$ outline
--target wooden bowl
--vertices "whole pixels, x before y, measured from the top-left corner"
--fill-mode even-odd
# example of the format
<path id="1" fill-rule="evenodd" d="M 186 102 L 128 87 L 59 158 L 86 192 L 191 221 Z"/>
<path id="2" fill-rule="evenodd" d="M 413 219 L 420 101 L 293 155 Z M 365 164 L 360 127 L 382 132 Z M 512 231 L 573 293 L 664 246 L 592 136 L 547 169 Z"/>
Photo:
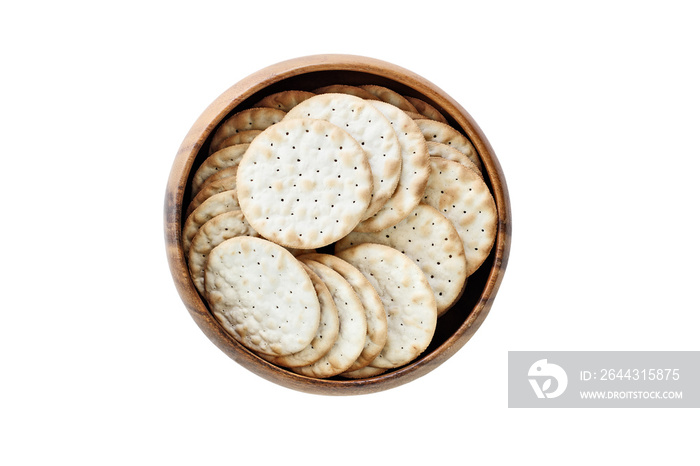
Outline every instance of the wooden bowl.
<path id="1" fill-rule="evenodd" d="M 177 290 L 191 316 L 209 339 L 234 360 L 257 375 L 283 386 L 308 393 L 335 395 L 365 394 L 393 388 L 424 375 L 449 358 L 465 344 L 480 326 L 490 309 L 503 277 L 509 254 L 511 230 L 510 204 L 505 179 L 498 161 L 489 143 L 471 116 L 452 98 L 432 83 L 412 72 L 390 63 L 370 58 L 348 55 L 315 55 L 284 61 L 256 72 L 226 90 L 198 118 L 186 136 L 175 158 L 168 181 L 164 209 L 165 239 L 169 265 Z M 232 113 L 249 107 L 266 95 L 286 89 L 310 90 L 335 83 L 356 85 L 376 84 L 388 87 L 402 94 L 417 97 L 433 105 L 445 115 L 452 126 L 462 130 L 473 143 L 483 163 L 485 179 L 493 194 L 498 212 L 498 232 L 491 254 L 478 271 L 469 278 L 468 286 L 458 303 L 439 319 L 435 335 L 428 349 L 417 359 L 405 366 L 374 377 L 358 380 L 308 378 L 268 363 L 241 345 L 226 333 L 210 312 L 191 281 L 183 251 L 181 236 L 183 213 L 190 195 L 189 188 L 193 174 L 207 155 L 211 136 L 219 123 Z"/>

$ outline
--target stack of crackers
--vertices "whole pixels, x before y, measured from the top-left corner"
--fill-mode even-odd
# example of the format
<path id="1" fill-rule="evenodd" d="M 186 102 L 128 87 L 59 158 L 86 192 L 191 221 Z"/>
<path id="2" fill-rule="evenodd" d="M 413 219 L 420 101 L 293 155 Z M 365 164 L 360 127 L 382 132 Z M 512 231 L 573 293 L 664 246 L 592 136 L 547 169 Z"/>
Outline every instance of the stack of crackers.
<path id="1" fill-rule="evenodd" d="M 495 202 L 483 178 L 481 161 L 468 138 L 448 124 L 446 117 L 428 103 L 379 85 L 353 86 L 339 84 L 309 91 L 292 90 L 275 93 L 225 119 L 212 136 L 209 155 L 194 173 L 182 235 L 183 247 L 193 282 L 224 329 L 239 343 L 269 362 L 308 377 L 366 378 L 406 365 L 426 350 L 435 334 L 437 320 L 459 300 L 470 277 L 490 254 L 498 228 Z"/>

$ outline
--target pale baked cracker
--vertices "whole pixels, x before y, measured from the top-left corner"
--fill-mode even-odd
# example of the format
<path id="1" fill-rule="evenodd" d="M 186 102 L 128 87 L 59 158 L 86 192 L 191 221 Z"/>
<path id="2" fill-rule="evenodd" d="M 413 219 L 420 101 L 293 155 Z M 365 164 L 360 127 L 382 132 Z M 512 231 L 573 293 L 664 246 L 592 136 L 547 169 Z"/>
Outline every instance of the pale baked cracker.
<path id="1" fill-rule="evenodd" d="M 306 366 L 312 364 L 317 361 L 327 353 L 335 343 L 339 335 L 340 325 L 338 310 L 331 294 L 328 288 L 321 278 L 310 268 L 304 262 L 300 263 L 311 279 L 318 297 L 321 311 L 321 315 L 320 324 L 316 335 L 309 345 L 299 352 L 283 356 L 272 356 L 262 355 L 260 356 L 272 363 L 288 368 Z"/>
<path id="2" fill-rule="evenodd" d="M 341 84 L 335 84 L 315 89 L 313 92 L 317 94 L 334 93 L 338 93 L 351 95 L 362 98 L 368 100 L 380 100 L 378 97 L 368 91 L 361 88 L 357 86 Z"/>
<path id="3" fill-rule="evenodd" d="M 316 248 L 328 245 L 346 235 L 359 223 L 369 204 L 372 185 L 371 170 L 365 154 L 360 145 L 346 132 L 326 121 L 306 118 L 294 118 L 284 120 L 263 131 L 252 143 L 240 163 L 237 174 L 238 199 L 244 214 L 255 230 L 263 236 L 283 246 L 304 249 Z M 296 106 L 292 111 L 304 105 L 310 99 Z"/>
<path id="4" fill-rule="evenodd" d="M 414 105 L 418 113 L 430 119 L 442 122 L 447 124 L 447 121 L 443 114 L 433 106 L 427 102 L 421 99 L 415 97 L 409 96 L 404 96 L 410 103 Z"/>
<path id="5" fill-rule="evenodd" d="M 240 209 L 237 197 L 236 190 L 229 190 L 214 195 L 208 198 L 187 217 L 183 226 L 182 237 L 184 256 L 188 257 L 190 245 L 193 238 L 201 226 L 214 217 L 223 213 Z"/>
<path id="6" fill-rule="evenodd" d="M 406 218 L 396 225 L 374 233 L 352 232 L 334 245 L 336 253 L 353 246 L 365 243 L 373 243 L 382 244 L 398 250 L 413 260 L 420 268 L 426 276 L 435 296 L 439 316 L 449 309 L 462 295 L 467 279 L 467 262 L 461 238 L 452 223 L 436 209 L 426 204 L 419 204 Z"/>
<path id="7" fill-rule="evenodd" d="M 254 107 L 266 107 L 275 108 L 287 112 L 292 108 L 301 102 L 315 95 L 313 92 L 298 90 L 285 90 L 267 96 L 255 104 Z"/>
<path id="8" fill-rule="evenodd" d="M 317 249 L 303 249 L 297 248 L 285 247 L 285 249 L 286 249 L 296 257 L 306 254 L 315 253 Z"/>
<path id="9" fill-rule="evenodd" d="M 235 176 L 229 176 L 220 179 L 211 181 L 208 179 L 201 187 L 199 191 L 189 204 L 185 215 L 188 216 L 203 202 L 210 197 L 221 192 L 232 190 L 236 189 L 236 180 Z"/>
<path id="10" fill-rule="evenodd" d="M 234 165 L 229 167 L 223 168 L 217 171 L 206 179 L 199 189 L 195 196 L 196 198 L 201 191 L 209 189 L 209 185 L 213 183 L 218 182 L 226 178 L 233 177 L 235 181 L 238 167 L 238 163 Z"/>
<path id="11" fill-rule="evenodd" d="M 419 113 L 415 106 L 402 95 L 399 93 L 391 89 L 384 86 L 368 84 L 370 85 L 361 85 L 360 87 L 374 95 L 382 101 L 389 103 L 405 111 L 410 112 Z"/>
<path id="12" fill-rule="evenodd" d="M 218 171 L 238 164 L 249 146 L 249 144 L 236 144 L 222 149 L 208 156 L 196 170 L 192 180 L 192 194 L 195 196 L 209 177 Z"/>
<path id="13" fill-rule="evenodd" d="M 352 286 L 363 305 L 367 322 L 367 334 L 364 349 L 358 358 L 346 371 L 354 371 L 367 366 L 380 353 L 386 342 L 387 336 L 387 319 L 383 304 L 377 292 L 362 273 L 356 268 L 347 262 L 333 255 L 316 253 L 303 256 L 299 260 L 309 259 L 327 266 L 337 272 Z"/>
<path id="14" fill-rule="evenodd" d="M 243 144 L 250 143 L 259 133 L 260 135 L 261 130 L 243 130 L 228 137 L 220 141 L 216 146 L 210 145 L 209 153 L 211 154 L 226 147 L 238 144 Z"/>
<path id="15" fill-rule="evenodd" d="M 212 249 L 228 239 L 239 236 L 259 236 L 246 220 L 240 210 L 235 210 L 217 215 L 202 225 L 192 239 L 188 255 L 188 265 L 191 277 L 195 286 L 200 293 L 204 295 L 204 272 L 207 259 Z"/>
<path id="16" fill-rule="evenodd" d="M 462 239 L 467 260 L 467 275 L 473 274 L 488 256 L 493 245 L 497 231 L 497 212 L 494 200 L 484 180 L 472 171 L 459 163 L 439 157 L 431 157 L 431 173 L 425 193 L 423 202 L 432 206 L 450 220 Z"/>
<path id="17" fill-rule="evenodd" d="M 295 372 L 308 376 L 319 378 L 326 378 L 334 376 L 346 371 L 359 357 L 364 347 L 367 333 L 367 324 L 363 305 L 353 288 L 343 277 L 332 269 L 320 263 L 302 257 L 299 260 L 315 272 L 327 286 L 332 296 L 336 306 L 340 323 L 339 333 L 335 342 L 328 352 L 315 362 L 307 366 L 291 368 Z"/>
<path id="18" fill-rule="evenodd" d="M 424 119 L 427 117 L 424 115 L 419 113 L 407 111 L 405 111 L 406 115 L 415 120 L 420 119 Z"/>
<path id="19" fill-rule="evenodd" d="M 388 326 L 387 341 L 380 354 L 369 365 L 381 368 L 394 368 L 404 365 L 419 356 L 429 345 L 435 331 L 437 320 L 437 308 L 435 298 L 426 277 L 419 267 L 409 257 L 390 247 L 378 244 L 366 243 L 339 252 L 337 256 L 353 265 L 362 272 L 378 293 L 383 302 L 387 317 Z"/>
<path id="20" fill-rule="evenodd" d="M 481 171 L 482 165 L 478 155 L 474 147 L 467 137 L 454 128 L 446 124 L 434 120 L 426 119 L 417 119 L 416 122 L 421 129 L 427 141 L 440 142 L 452 147 L 466 155 L 477 167 Z"/>
<path id="21" fill-rule="evenodd" d="M 477 166 L 466 155 L 454 148 L 445 144 L 431 141 L 427 141 L 427 145 L 430 156 L 440 157 L 457 162 L 476 172 L 483 180 L 483 175 Z"/>
<path id="22" fill-rule="evenodd" d="M 347 371 L 341 374 L 341 376 L 346 378 L 353 379 L 364 379 L 376 376 L 385 373 L 389 369 L 383 368 L 379 368 L 373 367 L 368 365 L 362 368 L 352 371 Z"/>
<path id="23" fill-rule="evenodd" d="M 426 142 L 422 133 L 415 122 L 403 111 L 388 103 L 380 101 L 371 102 L 390 122 L 398 138 L 401 150 L 401 172 L 397 186 L 393 194 L 377 213 L 358 224 L 354 230 L 364 232 L 378 231 L 398 223 L 404 218 L 417 206 L 421 199 L 430 173 L 429 155 Z"/>
<path id="24" fill-rule="evenodd" d="M 301 103 L 288 112 L 285 120 L 300 118 L 313 118 L 329 121 L 347 132 L 359 143 L 366 154 L 371 168 L 373 186 L 370 203 L 361 220 L 368 218 L 378 211 L 391 196 L 396 188 L 401 172 L 401 149 L 398 139 L 387 118 L 368 101 L 348 94 L 329 93 L 315 96 Z"/>
<path id="25" fill-rule="evenodd" d="M 266 107 L 251 108 L 240 111 L 229 117 L 220 125 L 214 133 L 211 143 L 212 146 L 218 147 L 221 141 L 234 134 L 247 130 L 263 130 L 275 123 L 279 122 L 285 116 L 286 112 L 282 110 Z"/>
<path id="26" fill-rule="evenodd" d="M 320 304 L 311 279 L 297 259 L 282 247 L 261 238 L 239 236 L 224 241 L 210 252 L 205 271 L 205 293 L 211 312 L 234 339 L 253 351 L 264 354 L 277 355 L 292 354 L 306 348 L 316 335 L 320 320 Z"/>

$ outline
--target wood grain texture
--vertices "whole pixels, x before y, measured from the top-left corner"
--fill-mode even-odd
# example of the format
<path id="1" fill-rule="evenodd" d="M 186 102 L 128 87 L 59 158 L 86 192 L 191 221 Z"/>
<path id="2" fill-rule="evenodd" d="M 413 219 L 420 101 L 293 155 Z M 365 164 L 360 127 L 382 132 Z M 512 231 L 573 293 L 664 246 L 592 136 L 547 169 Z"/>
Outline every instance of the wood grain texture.
<path id="1" fill-rule="evenodd" d="M 509 256 L 512 229 L 509 195 L 503 171 L 490 144 L 474 120 L 463 107 L 437 86 L 409 70 L 381 60 L 353 55 L 314 55 L 277 63 L 248 76 L 224 92 L 204 110 L 185 137 L 174 159 L 166 189 L 164 209 L 164 229 L 167 258 L 176 289 L 194 321 L 213 343 L 239 364 L 265 379 L 288 388 L 308 393 L 328 395 L 352 395 L 372 393 L 393 388 L 425 375 L 445 361 L 466 344 L 486 318 L 503 279 Z M 374 84 L 385 86 L 403 94 L 424 100 L 445 115 L 449 124 L 461 130 L 471 140 L 483 163 L 485 179 L 494 197 L 498 211 L 498 233 L 490 256 L 470 279 L 466 290 L 456 305 L 440 318 L 433 342 L 421 356 L 410 364 L 374 377 L 356 380 L 307 378 L 269 363 L 250 352 L 226 333 L 210 313 L 190 278 L 182 247 L 183 210 L 189 203 L 189 185 L 193 173 L 208 153 L 208 144 L 215 129 L 230 113 L 250 107 L 267 95 L 287 89 L 311 90 L 336 83 L 355 85 Z"/>

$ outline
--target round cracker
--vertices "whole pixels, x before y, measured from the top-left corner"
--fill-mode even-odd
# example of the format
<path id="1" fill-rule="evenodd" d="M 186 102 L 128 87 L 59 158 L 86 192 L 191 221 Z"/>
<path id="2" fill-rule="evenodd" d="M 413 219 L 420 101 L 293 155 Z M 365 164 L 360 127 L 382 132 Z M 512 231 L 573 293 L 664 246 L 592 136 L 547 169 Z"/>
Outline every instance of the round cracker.
<path id="1" fill-rule="evenodd" d="M 466 155 L 478 168 L 481 172 L 482 164 L 474 147 L 467 137 L 454 128 L 444 123 L 429 119 L 417 119 L 416 122 L 420 128 L 424 136 L 427 141 L 440 142 L 452 147 Z"/>
<path id="2" fill-rule="evenodd" d="M 296 257 L 306 254 L 315 253 L 317 249 L 301 249 L 297 248 L 285 247 L 285 249 L 286 249 Z"/>
<path id="3" fill-rule="evenodd" d="M 263 236 L 283 246 L 304 249 L 318 248 L 333 243 L 348 233 L 359 223 L 369 204 L 372 185 L 372 175 L 366 155 L 359 144 L 346 132 L 326 121 L 302 118 L 284 120 L 263 131 L 252 143 L 240 163 L 237 174 L 238 199 L 244 214 L 255 230 Z M 293 111 L 313 99 L 309 99 L 295 107 Z"/>
<path id="4" fill-rule="evenodd" d="M 383 303 L 387 316 L 388 327 L 386 344 L 378 356 L 371 362 L 369 366 L 388 369 L 404 365 L 418 357 L 429 345 L 435 331 L 437 320 L 437 308 L 435 298 L 426 277 L 419 267 L 410 258 L 393 248 L 381 244 L 365 243 L 339 252 L 337 256 L 353 265 L 362 272 L 378 293 Z"/>
<path id="5" fill-rule="evenodd" d="M 440 157 L 457 162 L 476 172 L 483 180 L 483 175 L 479 169 L 466 155 L 454 148 L 445 144 L 431 141 L 427 141 L 427 145 L 430 156 Z"/>
<path id="6" fill-rule="evenodd" d="M 208 198 L 191 213 L 186 219 L 183 228 L 182 234 L 183 250 L 185 257 L 188 257 L 190 245 L 193 238 L 201 226 L 214 217 L 223 213 L 241 209 L 237 200 L 237 194 L 236 190 L 229 190 L 214 195 Z"/>
<path id="7" fill-rule="evenodd" d="M 328 121 L 348 132 L 361 146 L 367 156 L 371 169 L 373 187 L 371 201 L 362 219 L 369 218 L 383 206 L 395 191 L 401 172 L 401 148 L 397 137 L 388 119 L 368 101 L 348 94 L 327 93 L 315 96 L 299 104 L 288 113 L 284 120 L 300 118 L 314 118 Z"/>
<path id="8" fill-rule="evenodd" d="M 316 335 L 309 345 L 299 352 L 290 355 L 282 356 L 272 356 L 262 355 L 260 356 L 272 363 L 288 368 L 305 366 L 312 364 L 320 359 L 333 347 L 339 335 L 340 325 L 338 310 L 329 289 L 323 281 L 312 269 L 302 262 L 302 266 L 312 280 L 316 292 L 319 300 L 321 312 L 320 324 Z"/>
<path id="9" fill-rule="evenodd" d="M 300 351 L 309 345 L 316 335 L 320 321 L 320 304 L 311 279 L 299 262 L 292 254 L 278 245 L 260 238 L 240 236 L 224 241 L 210 252 L 205 269 L 205 294 L 212 313 L 226 331 L 237 341 L 255 352 L 273 355 L 291 354 Z"/>
<path id="10" fill-rule="evenodd" d="M 467 262 L 461 238 L 452 223 L 433 207 L 421 203 L 401 222 L 380 232 L 370 233 L 352 232 L 334 245 L 337 252 L 359 244 L 368 243 L 384 244 L 400 251 L 416 262 L 426 276 L 435 296 L 437 306 L 438 316 L 447 311 L 459 298 L 463 293 L 467 277 Z"/>
<path id="11" fill-rule="evenodd" d="M 185 215 L 188 216 L 200 205 L 207 199 L 212 196 L 221 192 L 232 190 L 236 190 L 236 180 L 235 176 L 222 177 L 224 178 L 209 181 L 213 177 L 211 177 L 201 186 L 198 192 L 189 204 Z"/>
<path id="12" fill-rule="evenodd" d="M 249 146 L 249 144 L 238 144 L 226 147 L 214 153 L 206 158 L 195 172 L 192 181 L 192 194 L 196 195 L 209 177 L 218 171 L 238 164 Z"/>
<path id="13" fill-rule="evenodd" d="M 315 95 L 314 93 L 306 91 L 296 90 L 285 90 L 267 96 L 254 105 L 254 107 L 266 107 L 275 108 L 287 112 L 292 108 L 301 102 Z"/>
<path id="14" fill-rule="evenodd" d="M 380 353 L 386 342 L 387 336 L 387 319 L 383 304 L 377 292 L 362 273 L 349 263 L 333 255 L 327 254 L 309 254 L 299 258 L 302 260 L 306 258 L 327 266 L 338 273 L 352 286 L 363 305 L 367 322 L 367 334 L 364 349 L 355 362 L 346 371 L 355 371 L 368 365 Z"/>
<path id="15" fill-rule="evenodd" d="M 297 373 L 318 378 L 328 378 L 346 371 L 357 359 L 363 351 L 367 333 L 367 324 L 363 305 L 353 288 L 343 277 L 332 269 L 320 263 L 301 257 L 299 260 L 315 272 L 327 286 L 333 298 L 337 309 L 340 327 L 337 339 L 328 352 L 315 363 L 305 366 L 291 369 Z"/>
<path id="16" fill-rule="evenodd" d="M 366 366 L 357 370 L 344 372 L 342 375 L 343 377 L 353 379 L 364 379 L 375 376 L 380 375 L 389 370 L 385 368 L 378 368 L 370 366 Z"/>
<path id="17" fill-rule="evenodd" d="M 361 88 L 376 96 L 380 100 L 391 104 L 405 111 L 410 112 L 419 113 L 415 106 L 402 95 L 395 91 L 384 86 L 376 85 L 362 85 Z"/>
<path id="18" fill-rule="evenodd" d="M 356 86 L 341 84 L 331 85 L 322 87 L 314 90 L 313 92 L 317 94 L 333 93 L 337 93 L 351 95 L 368 100 L 380 100 L 378 97 L 368 91 Z"/>
<path id="19" fill-rule="evenodd" d="M 226 147 L 238 144 L 245 144 L 250 143 L 259 133 L 260 135 L 261 130 L 243 130 L 228 137 L 220 141 L 216 146 L 210 144 L 210 149 L 209 153 L 211 154 Z"/>
<path id="20" fill-rule="evenodd" d="M 212 136 L 211 146 L 218 147 L 223 140 L 232 135 L 247 130 L 263 130 L 275 123 L 280 122 L 287 112 L 282 110 L 267 107 L 251 108 L 240 111 L 227 118 L 217 129 Z"/>
<path id="21" fill-rule="evenodd" d="M 419 113 L 412 112 L 408 111 L 405 111 L 406 115 L 415 120 L 420 119 L 425 119 L 426 117 L 426 116 Z"/>
<path id="22" fill-rule="evenodd" d="M 475 172 L 456 162 L 439 157 L 431 157 L 431 174 L 425 192 L 423 201 L 435 208 L 452 222 L 462 240 L 467 261 L 467 276 L 473 274 L 488 256 L 494 243 L 497 230 L 497 211 L 493 197 L 483 179 L 478 176 Z"/>
<path id="23" fill-rule="evenodd" d="M 191 277 L 195 286 L 200 293 L 204 294 L 204 272 L 207 259 L 212 249 L 228 239 L 239 236 L 259 236 L 246 220 L 240 210 L 236 210 L 217 215 L 202 225 L 194 236 L 192 240 L 188 255 L 188 264 Z"/>
<path id="24" fill-rule="evenodd" d="M 402 110 L 386 102 L 377 101 L 372 103 L 390 122 L 397 136 L 401 149 L 401 171 L 397 187 L 393 194 L 380 210 L 371 217 L 363 221 L 356 227 L 356 231 L 367 232 L 378 231 L 396 224 L 406 217 L 420 203 L 430 172 L 429 155 L 427 145 L 422 133 L 415 122 Z"/>
<path id="25" fill-rule="evenodd" d="M 442 122 L 447 124 L 447 121 L 443 114 L 433 106 L 425 101 L 415 97 L 408 96 L 404 96 L 416 109 L 418 113 L 430 119 Z"/>
<path id="26" fill-rule="evenodd" d="M 201 191 L 208 189 L 210 184 L 221 181 L 225 178 L 233 177 L 235 181 L 238 167 L 238 164 L 221 169 L 216 172 L 207 178 L 205 182 L 201 186 L 195 197 L 197 197 Z"/>

